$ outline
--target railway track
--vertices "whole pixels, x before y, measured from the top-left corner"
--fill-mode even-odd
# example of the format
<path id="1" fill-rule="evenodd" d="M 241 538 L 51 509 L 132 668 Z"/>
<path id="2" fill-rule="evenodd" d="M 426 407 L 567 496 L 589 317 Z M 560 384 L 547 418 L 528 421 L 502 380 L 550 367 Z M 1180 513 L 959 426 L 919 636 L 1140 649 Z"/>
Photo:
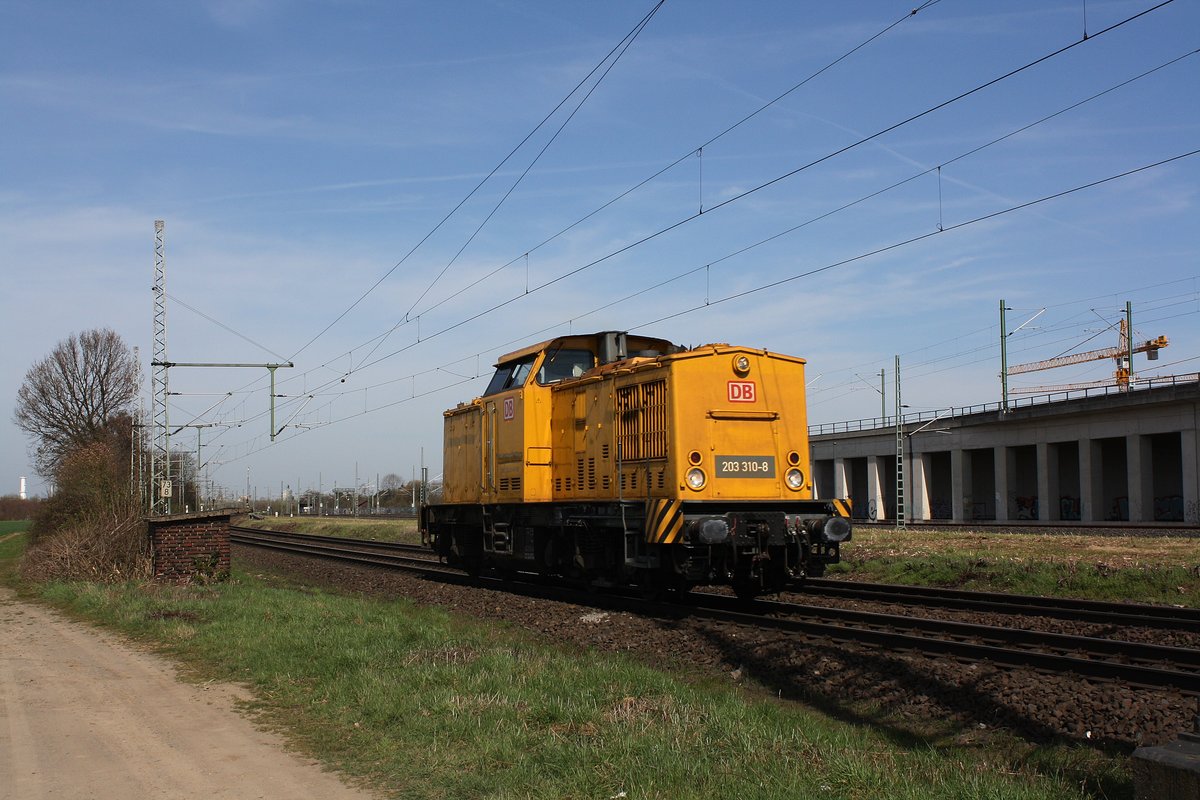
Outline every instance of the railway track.
<path id="1" fill-rule="evenodd" d="M 762 600 L 747 604 L 724 595 L 691 592 L 681 603 L 666 603 L 615 593 L 597 593 L 546 583 L 533 575 L 521 575 L 522 580 L 474 579 L 439 562 L 425 549 L 415 545 L 282 533 L 249 528 L 232 528 L 231 542 L 376 568 L 401 569 L 452 583 L 480 585 L 533 597 L 584 604 L 612 610 L 669 619 L 685 616 L 723 623 L 898 650 L 1011 667 L 1020 667 L 1155 688 L 1173 688 L 1200 697 L 1200 650 L 1034 631 L 1026 629 Z M 1156 621 L 1152 615 L 1126 614 L 1129 619 L 1148 620 Z M 1033 606 L 1014 601 L 1013 608 L 1028 609 Z M 818 591 L 835 582 L 821 581 Z M 880 588 L 873 599 L 880 599 Z"/>
<path id="2" fill-rule="evenodd" d="M 1189 694 L 1200 695 L 1200 650 L 1045 632 L 1018 628 L 825 607 L 818 608 L 758 599 L 749 610 L 739 610 L 729 598 L 713 595 L 695 595 L 703 599 L 697 604 L 717 618 L 736 623 L 821 636 L 840 641 L 876 644 L 891 649 L 947 656 L 957 659 L 1077 675 L 1153 688 L 1176 688 Z"/>
<path id="3" fill-rule="evenodd" d="M 230 543 L 259 547 L 364 565 L 405 569 L 433 574 L 462 575 L 461 571 L 442 564 L 437 557 L 423 546 L 400 543 L 329 537 L 236 526 L 230 526 Z"/>
<path id="4" fill-rule="evenodd" d="M 1200 538 L 1200 528 L 1190 523 L 1163 523 L 1097 522 L 1038 521 L 1032 520 L 1008 521 L 982 520 L 961 521 L 939 520 L 922 520 L 905 524 L 905 529 L 913 532 L 977 530 L 992 533 L 1076 536 L 1080 535 L 1114 537 L 1167 537 Z M 853 518 L 854 529 L 894 531 L 898 529 L 895 519 L 875 520 Z"/>
<path id="5" fill-rule="evenodd" d="M 823 579 L 810 579 L 804 584 L 803 593 L 821 596 L 1021 615 L 1036 616 L 1200 633 L 1200 609 L 1064 598 L 1056 598 L 917 586 L 857 582 Z"/>

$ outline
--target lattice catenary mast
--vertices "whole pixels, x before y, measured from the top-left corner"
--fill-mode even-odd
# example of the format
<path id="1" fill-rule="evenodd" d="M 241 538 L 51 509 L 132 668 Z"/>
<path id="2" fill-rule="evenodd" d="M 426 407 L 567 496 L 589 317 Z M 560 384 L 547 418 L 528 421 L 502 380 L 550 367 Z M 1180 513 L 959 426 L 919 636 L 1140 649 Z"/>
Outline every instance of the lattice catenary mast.
<path id="1" fill-rule="evenodd" d="M 156 220 L 154 224 L 155 230 L 155 245 L 153 333 L 151 426 L 152 430 L 149 514 L 171 514 L 170 446 L 170 436 L 168 406 L 168 371 L 167 360 L 164 231 L 164 220 Z"/>

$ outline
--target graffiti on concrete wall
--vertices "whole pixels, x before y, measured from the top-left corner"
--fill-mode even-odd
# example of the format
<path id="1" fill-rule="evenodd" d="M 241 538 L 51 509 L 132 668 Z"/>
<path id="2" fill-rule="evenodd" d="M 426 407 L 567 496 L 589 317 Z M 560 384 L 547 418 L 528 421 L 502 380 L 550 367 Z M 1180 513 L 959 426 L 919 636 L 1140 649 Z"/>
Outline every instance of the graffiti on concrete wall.
<path id="1" fill-rule="evenodd" d="M 1019 520 L 1035 520 L 1039 519 L 1038 496 L 1017 496 L 1015 499 L 1015 518 Z"/>
<path id="2" fill-rule="evenodd" d="M 1059 501 L 1060 509 L 1059 519 L 1068 521 L 1075 520 L 1081 520 L 1081 500 L 1079 497 L 1061 496 Z"/>

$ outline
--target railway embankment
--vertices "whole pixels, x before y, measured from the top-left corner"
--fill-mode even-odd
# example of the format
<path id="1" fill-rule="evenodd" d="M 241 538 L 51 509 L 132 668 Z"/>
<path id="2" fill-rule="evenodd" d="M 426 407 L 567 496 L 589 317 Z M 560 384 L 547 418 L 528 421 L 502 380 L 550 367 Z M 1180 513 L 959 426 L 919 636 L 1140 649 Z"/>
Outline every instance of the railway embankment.
<path id="1" fill-rule="evenodd" d="M 227 585 L 206 587 L 58 586 L 42 590 L 50 600 L 149 642 L 184 662 L 198 676 L 238 680 L 249 686 L 259 718 L 323 761 L 396 793 L 460 796 L 499 792 L 516 796 L 813 797 L 886 796 L 1132 797 L 1128 755 L 1136 744 L 1169 741 L 1190 719 L 1195 699 L 1160 691 L 1125 691 L 1113 685 L 773 634 L 751 635 L 742 626 L 699 625 L 685 618 L 658 619 L 450 584 L 378 569 L 348 567 L 301 556 L 235 547 L 235 579 Z"/>

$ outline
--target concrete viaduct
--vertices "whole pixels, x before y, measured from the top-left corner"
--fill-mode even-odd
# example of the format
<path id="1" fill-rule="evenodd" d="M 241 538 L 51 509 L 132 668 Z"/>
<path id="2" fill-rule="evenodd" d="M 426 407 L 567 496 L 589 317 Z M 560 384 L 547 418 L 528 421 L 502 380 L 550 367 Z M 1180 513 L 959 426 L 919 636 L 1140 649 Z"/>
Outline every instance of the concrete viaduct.
<path id="1" fill-rule="evenodd" d="M 901 492 L 906 521 L 946 520 L 955 522 L 1031 520 L 1080 524 L 1117 521 L 1188 526 L 1200 525 L 1200 456 L 1197 430 L 1200 419 L 1200 374 L 1157 380 L 1142 388 L 1077 391 L 1011 401 L 1007 410 L 992 404 L 901 416 L 899 427 L 893 418 L 835 423 L 810 427 L 814 484 L 819 497 L 851 497 L 856 519 L 897 519 L 897 450 L 903 467 Z"/>

